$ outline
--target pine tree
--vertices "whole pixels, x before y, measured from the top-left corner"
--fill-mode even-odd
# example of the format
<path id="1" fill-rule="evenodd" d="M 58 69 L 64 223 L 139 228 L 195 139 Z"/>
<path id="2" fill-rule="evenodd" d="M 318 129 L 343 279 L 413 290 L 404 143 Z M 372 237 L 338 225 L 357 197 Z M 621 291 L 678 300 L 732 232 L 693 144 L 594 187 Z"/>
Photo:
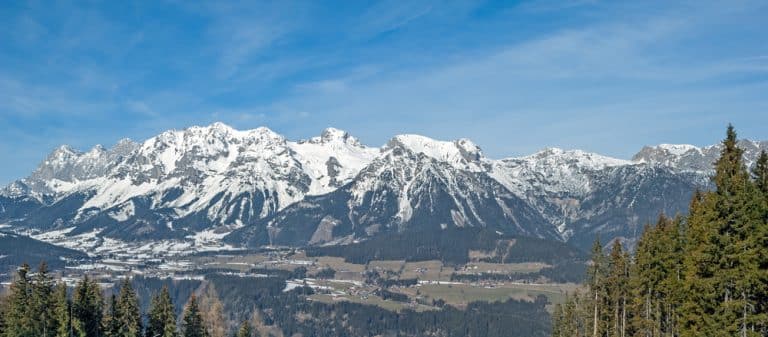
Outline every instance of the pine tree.
<path id="1" fill-rule="evenodd" d="M 5 337 L 31 337 L 35 336 L 33 321 L 34 320 L 31 308 L 31 296 L 32 286 L 28 274 L 30 269 L 28 264 L 23 264 L 17 271 L 16 278 L 10 287 L 10 295 L 8 299 L 8 305 L 5 320 L 6 328 Z"/>
<path id="2" fill-rule="evenodd" d="M 606 291 L 611 313 L 610 323 L 607 328 L 610 336 L 625 337 L 627 328 L 627 305 L 629 294 L 629 289 L 628 285 L 629 277 L 629 261 L 628 256 L 619 240 L 615 240 L 609 256 L 608 267 L 608 273 L 606 281 Z"/>
<path id="3" fill-rule="evenodd" d="M 116 318 L 117 330 L 117 335 L 114 337 L 138 337 L 142 336 L 142 331 L 140 310 L 137 296 L 131 284 L 131 280 L 127 277 L 122 283 L 117 302 Z"/>
<path id="4" fill-rule="evenodd" d="M 115 337 L 119 336 L 120 332 L 119 316 L 120 316 L 118 312 L 119 308 L 117 297 L 113 292 L 110 297 L 106 314 L 104 316 L 104 321 L 103 325 L 105 336 L 110 337 Z"/>
<path id="5" fill-rule="evenodd" d="M 145 337 L 177 337 L 178 335 L 176 327 L 176 317 L 173 304 L 167 287 L 165 285 L 159 294 L 155 295 L 152 300 L 149 310 L 148 324 L 146 330 Z"/>
<path id="6" fill-rule="evenodd" d="M 759 191 L 761 191 L 764 196 L 768 199 L 768 154 L 763 150 L 760 154 L 758 158 L 752 171 L 753 177 L 754 175 L 755 184 Z"/>
<path id="7" fill-rule="evenodd" d="M 729 126 L 720 159 L 715 163 L 716 175 L 712 178 L 716 185 L 715 205 L 716 222 L 712 224 L 717 230 L 716 241 L 720 251 L 715 262 L 719 272 L 714 276 L 715 290 L 718 295 L 714 316 L 719 333 L 723 335 L 733 335 L 738 334 L 745 336 L 754 324 L 752 316 L 754 312 L 756 292 L 760 286 L 759 281 L 756 277 L 758 273 L 758 248 L 753 236 L 759 229 L 762 219 L 760 212 L 762 203 L 758 202 L 757 191 L 743 162 L 743 150 L 737 147 L 736 134 L 732 126 Z"/>
<path id="8" fill-rule="evenodd" d="M 753 243 L 756 247 L 755 259 L 757 260 L 757 269 L 755 274 L 751 277 L 758 282 L 754 296 L 757 300 L 755 304 L 753 319 L 754 320 L 755 330 L 760 332 L 764 336 L 768 336 L 768 154 L 764 151 L 762 151 L 753 171 L 755 183 L 755 187 L 761 195 L 762 202 L 760 212 L 761 218 L 757 222 L 757 229 L 752 237 Z"/>
<path id="9" fill-rule="evenodd" d="M 182 330 L 182 337 L 208 337 L 208 336 L 198 304 L 196 296 L 193 294 L 190 298 L 189 302 L 187 305 L 183 319 Z"/>
<path id="10" fill-rule="evenodd" d="M 588 300 L 590 312 L 592 316 L 588 321 L 591 329 L 589 335 L 593 337 L 603 336 L 607 324 L 609 324 L 606 319 L 607 310 L 606 281 L 606 271 L 607 267 L 602 245 L 598 237 L 593 244 L 591 259 L 591 264 L 588 269 L 587 280 L 587 284 L 589 288 L 589 296 Z"/>
<path id="11" fill-rule="evenodd" d="M 67 285 L 61 281 L 55 288 L 53 295 L 52 306 L 53 304 L 53 311 L 56 323 L 56 328 L 55 337 L 69 337 L 71 332 L 70 311 L 70 303 L 67 294 Z"/>
<path id="12" fill-rule="evenodd" d="M 86 276 L 78 284 L 73 292 L 72 311 L 72 324 L 75 336 L 82 337 L 99 337 L 103 336 L 102 322 L 103 312 L 103 303 L 101 291 L 98 284 L 93 280 Z"/>
<path id="13" fill-rule="evenodd" d="M 55 316 L 52 309 L 53 280 L 48 271 L 46 262 L 41 262 L 33 281 L 34 282 L 31 293 L 30 314 L 35 318 L 33 322 L 35 334 L 42 337 L 55 336 L 56 327 Z"/>
<path id="14" fill-rule="evenodd" d="M 239 337 L 253 337 L 253 328 L 249 322 L 244 320 L 241 324 L 236 336 Z"/>

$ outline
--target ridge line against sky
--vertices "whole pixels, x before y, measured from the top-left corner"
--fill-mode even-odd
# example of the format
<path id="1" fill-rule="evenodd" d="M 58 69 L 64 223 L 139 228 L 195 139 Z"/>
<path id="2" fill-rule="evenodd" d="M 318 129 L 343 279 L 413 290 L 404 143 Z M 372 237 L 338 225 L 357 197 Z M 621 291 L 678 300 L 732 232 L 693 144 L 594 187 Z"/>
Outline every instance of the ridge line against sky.
<path id="1" fill-rule="evenodd" d="M 732 121 L 743 138 L 767 139 L 768 105 L 768 2 L 762 1 L 697 1 L 687 2 L 559 1 L 493 2 L 384 1 L 375 3 L 339 2 L 210 3 L 193 5 L 176 1 L 87 4 L 44 3 L 19 1 L 0 5 L 0 158 L 11 165 L 0 166 L 0 185 L 27 175 L 56 146 L 67 143 L 78 149 L 117 142 L 120 138 L 145 139 L 166 130 L 221 121 L 241 130 L 265 125 L 290 139 L 308 139 L 328 125 L 344 129 L 367 144 L 382 144 L 394 134 L 415 133 L 438 139 L 470 138 L 490 157 L 525 155 L 545 147 L 575 148 L 626 159 L 647 144 L 688 143 L 703 147 L 719 140 L 726 124 Z"/>

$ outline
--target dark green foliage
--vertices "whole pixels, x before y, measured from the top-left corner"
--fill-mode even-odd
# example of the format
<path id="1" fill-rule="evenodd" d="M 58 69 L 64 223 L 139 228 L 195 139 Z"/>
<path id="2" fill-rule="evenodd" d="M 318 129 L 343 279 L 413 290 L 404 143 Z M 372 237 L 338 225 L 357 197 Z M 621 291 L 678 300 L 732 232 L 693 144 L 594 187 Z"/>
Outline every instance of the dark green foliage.
<path id="1" fill-rule="evenodd" d="M 163 287 L 159 294 L 153 297 L 148 314 L 148 322 L 145 334 L 146 337 L 177 337 L 176 320 L 176 316 L 174 306 L 167 287 Z"/>
<path id="2" fill-rule="evenodd" d="M 198 304 L 196 296 L 192 294 L 185 310 L 182 325 L 182 337 L 206 337 L 208 336 Z"/>
<path id="3" fill-rule="evenodd" d="M 72 330 L 71 327 L 71 321 L 70 316 L 71 304 L 68 298 L 66 283 L 60 282 L 55 288 L 53 295 L 53 310 L 56 322 L 56 337 L 69 337 Z"/>
<path id="4" fill-rule="evenodd" d="M 192 279 L 188 280 L 174 280 L 170 278 L 163 279 L 146 277 L 138 275 L 133 277 L 132 284 L 138 297 L 142 312 L 149 312 L 149 306 L 152 300 L 163 288 L 167 289 L 174 305 L 174 311 L 177 317 L 182 315 L 185 305 L 193 292 L 201 286 L 201 281 Z"/>
<path id="5" fill-rule="evenodd" d="M 34 278 L 31 293 L 30 306 L 31 315 L 36 318 L 33 324 L 33 330 L 37 336 L 46 337 L 55 335 L 56 328 L 55 313 L 52 311 L 53 307 L 51 302 L 54 284 L 52 278 L 48 272 L 47 263 L 41 262 Z"/>
<path id="6" fill-rule="evenodd" d="M 77 337 L 99 337 L 103 336 L 102 332 L 103 304 L 102 294 L 98 284 L 86 275 L 77 285 L 73 293 L 71 320 L 72 327 Z"/>
<path id="7" fill-rule="evenodd" d="M 378 296 L 385 300 L 390 300 L 400 302 L 408 302 L 410 301 L 408 296 L 404 294 L 399 293 L 390 291 L 385 289 L 379 289 L 374 293 Z"/>
<path id="8" fill-rule="evenodd" d="M 33 322 L 35 318 L 31 309 L 31 297 L 32 285 L 28 275 L 31 269 L 26 263 L 17 270 L 17 275 L 10 287 L 10 294 L 8 300 L 8 306 L 4 316 L 6 328 L 5 337 L 33 337 L 35 334 Z"/>
<path id="9" fill-rule="evenodd" d="M 333 279 L 335 276 L 336 272 L 334 269 L 330 268 L 324 268 L 320 270 L 314 275 L 315 278 L 324 279 Z"/>
<path id="10" fill-rule="evenodd" d="M 110 298 L 108 302 L 108 307 L 104 317 L 103 329 L 106 336 L 119 336 L 120 333 L 119 308 L 117 297 L 115 294 L 111 294 Z"/>
<path id="11" fill-rule="evenodd" d="M 126 278 L 121 286 L 119 295 L 116 303 L 117 307 L 115 320 L 117 325 L 117 334 L 113 337 L 137 337 L 142 336 L 142 331 L 140 311 L 137 297 L 135 292 L 132 287 L 130 279 Z"/>
<path id="12" fill-rule="evenodd" d="M 759 156 L 752 171 L 754 178 L 756 187 L 762 194 L 768 198 L 768 155 L 765 151 L 761 151 Z"/>

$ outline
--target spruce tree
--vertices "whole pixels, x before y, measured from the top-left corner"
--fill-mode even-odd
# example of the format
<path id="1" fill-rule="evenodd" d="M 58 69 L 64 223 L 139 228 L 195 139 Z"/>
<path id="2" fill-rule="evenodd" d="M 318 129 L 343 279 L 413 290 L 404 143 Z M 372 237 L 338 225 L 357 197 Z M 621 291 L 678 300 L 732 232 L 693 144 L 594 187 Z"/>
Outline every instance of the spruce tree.
<path id="1" fill-rule="evenodd" d="M 606 272 L 607 266 L 605 256 L 603 252 L 603 248 L 598 237 L 592 247 L 591 263 L 588 269 L 587 279 L 587 283 L 589 290 L 589 296 L 588 300 L 591 317 L 588 321 L 590 326 L 589 336 L 595 337 L 602 336 L 608 324 L 606 317 L 607 312 L 606 279 Z"/>
<path id="2" fill-rule="evenodd" d="M 609 256 L 608 267 L 608 273 L 606 281 L 606 292 L 611 314 L 610 319 L 610 323 L 607 328 L 610 336 L 625 337 L 627 328 L 627 305 L 629 294 L 629 288 L 628 284 L 629 278 L 629 259 L 619 240 L 615 240 Z"/>
<path id="3" fill-rule="evenodd" d="M 129 278 L 125 278 L 122 284 L 117 302 L 116 318 L 117 330 L 117 335 L 114 337 L 138 337 L 142 336 L 142 331 L 140 310 L 137 296 L 131 284 L 131 280 Z"/>
<path id="4" fill-rule="evenodd" d="M 759 191 L 762 193 L 764 197 L 768 198 L 768 154 L 763 150 L 760 154 L 758 158 L 752 171 L 753 177 L 754 175 L 755 184 Z"/>
<path id="5" fill-rule="evenodd" d="M 25 262 L 17 271 L 17 275 L 10 287 L 10 295 L 8 299 L 8 305 L 5 320 L 6 328 L 5 337 L 33 337 L 35 334 L 33 322 L 35 318 L 33 316 L 31 298 L 32 285 L 28 275 L 30 270 L 29 266 Z"/>
<path id="6" fill-rule="evenodd" d="M 177 337 L 178 335 L 176 327 L 176 318 L 175 311 L 167 286 L 164 286 L 160 292 L 160 293 L 154 296 L 151 302 L 148 315 L 148 323 L 145 335 L 147 337 Z"/>
<path id="7" fill-rule="evenodd" d="M 41 262 L 34 278 L 31 294 L 30 313 L 34 319 L 33 323 L 36 336 L 47 337 L 54 336 L 56 329 L 55 315 L 53 312 L 52 300 L 53 286 L 53 278 L 49 275 L 46 262 Z"/>
<path id="8" fill-rule="evenodd" d="M 103 325 L 105 336 L 110 337 L 116 337 L 120 335 L 119 312 L 118 314 L 119 307 L 117 297 L 113 292 L 110 297 L 107 310 L 104 316 L 104 321 Z"/>
<path id="9" fill-rule="evenodd" d="M 190 298 L 189 302 L 186 307 L 183 319 L 182 328 L 182 337 L 209 337 L 205 327 L 196 296 L 193 294 Z"/>
<path id="10" fill-rule="evenodd" d="M 75 335 L 79 337 L 103 337 L 102 323 L 103 311 L 103 301 L 101 291 L 99 286 L 94 279 L 93 281 L 86 275 L 77 285 L 73 293 L 72 310 L 72 324 Z"/>
<path id="11" fill-rule="evenodd" d="M 55 337 L 69 337 L 71 332 L 70 311 L 70 303 L 67 294 L 67 285 L 61 281 L 55 288 L 52 301 L 53 311 L 56 323 L 56 328 Z"/>

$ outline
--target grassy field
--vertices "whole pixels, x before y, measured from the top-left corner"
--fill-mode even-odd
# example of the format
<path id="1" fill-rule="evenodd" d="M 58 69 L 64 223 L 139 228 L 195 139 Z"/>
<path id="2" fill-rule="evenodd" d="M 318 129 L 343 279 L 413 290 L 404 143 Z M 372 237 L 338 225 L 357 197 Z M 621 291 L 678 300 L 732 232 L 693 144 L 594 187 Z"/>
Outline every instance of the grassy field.
<path id="1" fill-rule="evenodd" d="M 466 264 L 466 271 L 461 271 L 459 272 L 478 273 L 484 272 L 491 273 L 530 273 L 537 272 L 546 267 L 551 267 L 550 265 L 543 263 L 515 263 L 505 264 L 495 263 L 474 262 Z"/>
<path id="2" fill-rule="evenodd" d="M 417 292 L 429 299 L 441 299 L 452 305 L 462 306 L 474 301 L 502 301 L 510 298 L 515 299 L 532 301 L 539 295 L 544 295 L 553 303 L 563 303 L 566 293 L 571 293 L 576 289 L 577 285 L 563 284 L 540 285 L 520 284 L 506 284 L 495 287 L 489 288 L 464 284 L 425 284 L 418 287 L 403 289 L 400 291 L 411 296 L 416 296 Z"/>

